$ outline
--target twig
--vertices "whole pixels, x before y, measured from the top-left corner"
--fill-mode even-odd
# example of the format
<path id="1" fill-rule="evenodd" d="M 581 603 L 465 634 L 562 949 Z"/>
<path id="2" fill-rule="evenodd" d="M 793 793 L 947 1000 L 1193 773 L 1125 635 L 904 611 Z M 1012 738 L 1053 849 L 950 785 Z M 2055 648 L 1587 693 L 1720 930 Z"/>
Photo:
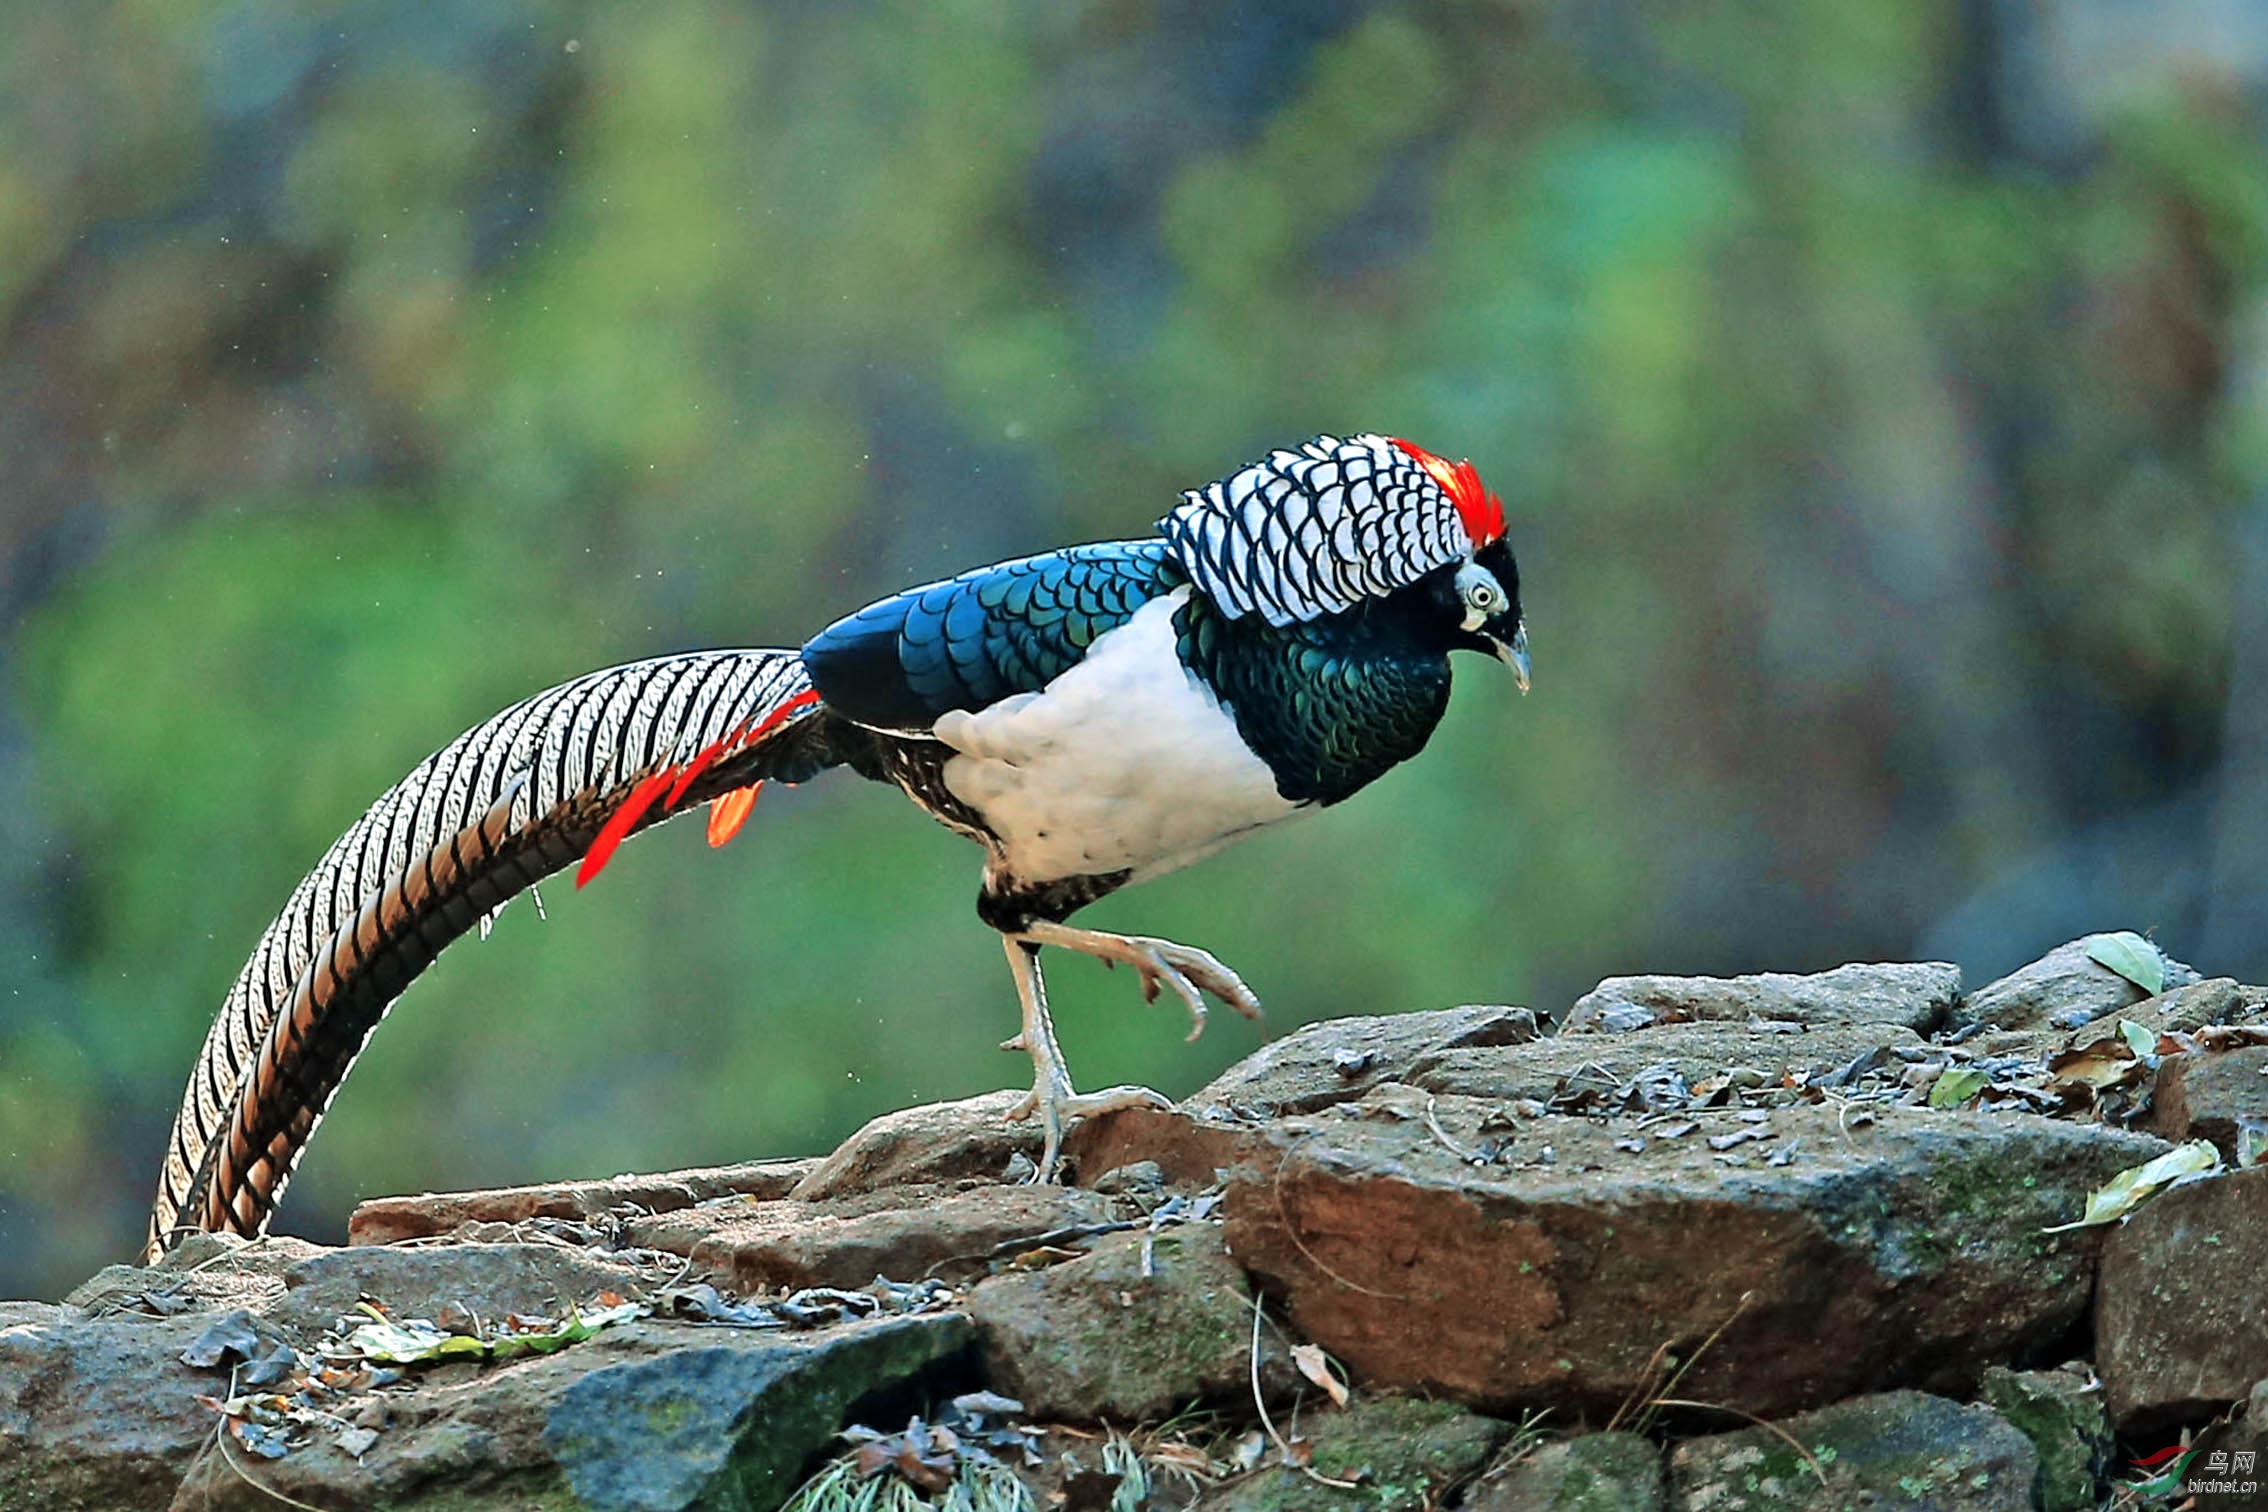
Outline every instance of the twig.
<path id="1" fill-rule="evenodd" d="M 1435 1139 L 1453 1155 L 1462 1161 L 1475 1164 L 1482 1163 L 1479 1155 L 1460 1146 L 1444 1131 L 1435 1114 L 1435 1098 L 1429 1095 L 1424 1110 L 1424 1121 Z"/>
<path id="2" fill-rule="evenodd" d="M 1254 1403 L 1263 1428 L 1274 1445 L 1284 1465 L 1297 1470 L 1311 1481 L 1336 1489 L 1355 1489 L 1361 1483 L 1357 1480 L 1343 1480 L 1325 1476 L 1295 1459 L 1290 1445 L 1276 1428 L 1265 1406 L 1260 1379 L 1260 1345 L 1263 1316 L 1263 1297 L 1256 1288 L 1253 1295 L 1254 1321 L 1249 1357 L 1249 1376 Z"/>
<path id="3" fill-rule="evenodd" d="M 1823 1466 L 1816 1456 L 1783 1427 L 1739 1408 L 1723 1404 L 1657 1396 L 1649 1405 L 1653 1407 L 1675 1407 L 1724 1412 L 1741 1417 L 1758 1427 L 1770 1432 L 1785 1442 L 1801 1456 L 1823 1486 L 1827 1483 L 1827 1477 Z"/>
<path id="4" fill-rule="evenodd" d="M 1397 1301 L 1414 1300 L 1411 1295 L 1385 1292 L 1355 1282 L 1320 1259 L 1301 1238 L 1288 1212 L 1283 1194 L 1283 1172 L 1291 1157 L 1310 1134 L 1297 1143 L 1280 1158 L 1272 1178 L 1272 1193 L 1275 1207 L 1286 1235 L 1303 1256 L 1321 1272 L 1339 1284 L 1357 1292 L 1380 1299 Z"/>

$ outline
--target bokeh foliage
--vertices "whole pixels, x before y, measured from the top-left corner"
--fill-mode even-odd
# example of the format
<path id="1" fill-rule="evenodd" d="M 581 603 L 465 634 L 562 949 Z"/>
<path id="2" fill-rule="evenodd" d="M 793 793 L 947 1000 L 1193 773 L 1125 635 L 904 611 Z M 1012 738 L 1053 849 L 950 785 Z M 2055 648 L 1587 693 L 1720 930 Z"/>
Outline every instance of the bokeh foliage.
<path id="1" fill-rule="evenodd" d="M 1247 972 L 1285 1025 L 1325 1015 L 1503 999 L 1554 1009 L 1604 971 L 1798 968 L 1938 946 L 1984 972 L 2084 927 L 2202 928 L 2245 533 L 2262 464 L 2257 385 L 2268 196 L 2254 55 L 2092 30 L 2090 0 L 1155 5 L 946 0 L 767 5 L 96 0 L 0 9 L 0 797 L 0 1291 L 59 1289 L 132 1243 L 181 1076 L 242 955 L 303 869 L 375 794 L 462 725 L 588 666 L 696 644 L 792 644 L 872 596 L 986 559 L 1143 530 L 1179 490 L 1316 430 L 1385 429 L 1476 460 L 1512 508 L 1537 652 L 1535 697 L 1472 665 L 1436 749 L 1351 805 L 1096 908 L 1096 922 L 1198 940 Z M 906 1099 L 970 1094 L 1023 1076 L 997 944 L 971 917 L 975 854 L 888 795 L 840 777 L 766 798 L 744 839 L 719 857 L 672 829 L 632 846 L 587 896 L 559 881 L 419 982 L 348 1085 L 285 1210 L 287 1228 L 333 1233 L 355 1195 L 812 1150 Z M 1123 979 L 1071 960 L 1052 979 L 1075 1070 L 1187 1092 L 1252 1040 L 1227 1016 L 1194 1048 Z M 2133 815 L 2153 837 L 2039 898 L 2001 885 Z"/>

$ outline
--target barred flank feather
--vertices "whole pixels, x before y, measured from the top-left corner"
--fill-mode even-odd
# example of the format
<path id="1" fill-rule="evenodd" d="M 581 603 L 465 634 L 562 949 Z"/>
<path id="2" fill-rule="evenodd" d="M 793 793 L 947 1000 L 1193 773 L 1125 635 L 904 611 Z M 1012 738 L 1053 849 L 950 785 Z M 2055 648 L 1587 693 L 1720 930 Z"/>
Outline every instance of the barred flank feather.
<path id="1" fill-rule="evenodd" d="M 796 652 L 745 649 L 670 656 L 597 672 L 536 695 L 474 728 L 419 765 L 335 843 L 261 938 L 207 1036 L 174 1124 L 151 1220 L 148 1254 L 159 1256 L 185 1232 L 209 1228 L 254 1236 L 264 1229 L 302 1151 L 352 1063 L 396 996 L 449 944 L 530 884 L 582 858 L 636 793 L 642 810 L 612 830 L 610 840 L 767 777 L 791 760 L 803 776 L 814 763 L 795 748 L 818 700 Z"/>

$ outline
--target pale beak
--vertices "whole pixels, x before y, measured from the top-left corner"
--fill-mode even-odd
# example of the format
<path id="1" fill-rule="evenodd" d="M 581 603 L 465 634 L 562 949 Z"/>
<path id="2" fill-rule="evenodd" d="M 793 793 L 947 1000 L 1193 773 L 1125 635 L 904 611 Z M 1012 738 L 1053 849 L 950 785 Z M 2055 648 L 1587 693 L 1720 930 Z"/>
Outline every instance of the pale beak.
<path id="1" fill-rule="evenodd" d="M 1526 630 L 1523 622 L 1517 629 L 1510 643 L 1495 641 L 1496 657 L 1512 669 L 1518 690 L 1524 694 L 1530 690 L 1530 660 Z"/>

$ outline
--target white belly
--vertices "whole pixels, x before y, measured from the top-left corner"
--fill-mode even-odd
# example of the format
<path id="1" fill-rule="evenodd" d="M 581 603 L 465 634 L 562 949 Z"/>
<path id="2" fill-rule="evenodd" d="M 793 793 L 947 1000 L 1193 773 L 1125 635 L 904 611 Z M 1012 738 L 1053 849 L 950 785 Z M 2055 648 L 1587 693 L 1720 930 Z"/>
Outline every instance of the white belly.
<path id="1" fill-rule="evenodd" d="M 999 840 L 1000 859 L 1015 877 L 1028 883 L 1129 870 L 1137 881 L 1202 859 L 1235 838 L 1306 810 L 1281 796 L 1267 766 L 1246 747 L 1216 697 L 1178 661 L 1172 617 L 1191 592 L 1185 587 L 1140 609 L 1128 622 L 1096 639 L 1085 658 L 1038 693 L 1018 695 L 977 713 L 951 711 L 936 722 L 934 736 L 958 752 L 943 768 L 947 788 L 981 815 Z"/>

